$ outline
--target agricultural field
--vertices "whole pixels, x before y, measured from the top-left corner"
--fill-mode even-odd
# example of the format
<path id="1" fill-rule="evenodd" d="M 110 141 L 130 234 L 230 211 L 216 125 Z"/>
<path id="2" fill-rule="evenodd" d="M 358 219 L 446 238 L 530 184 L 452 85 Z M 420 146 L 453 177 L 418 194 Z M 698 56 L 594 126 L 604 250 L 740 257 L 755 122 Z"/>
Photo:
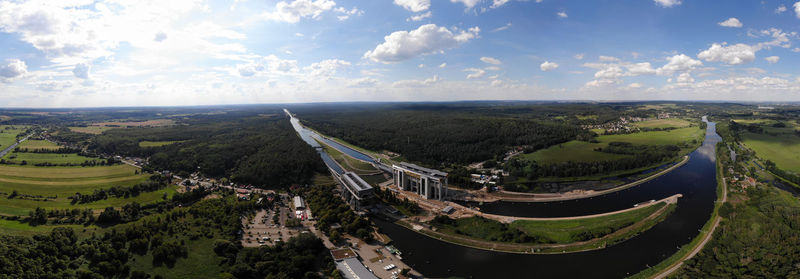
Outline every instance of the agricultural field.
<path id="1" fill-rule="evenodd" d="M 32 140 L 30 139 L 23 142 L 18 145 L 18 148 L 26 148 L 30 150 L 40 149 L 55 150 L 61 147 L 57 144 L 50 141 L 44 140 Z"/>
<path id="2" fill-rule="evenodd" d="M 156 120 L 138 121 L 109 121 L 105 122 L 93 123 L 89 126 L 102 127 L 119 127 L 123 128 L 136 127 L 153 127 L 170 126 L 175 124 L 175 121 L 170 119 L 154 119 Z"/>
<path id="3" fill-rule="evenodd" d="M 68 127 L 71 131 L 79 133 L 94 134 L 102 134 L 104 131 L 112 129 L 112 127 L 96 126 L 89 126 L 85 127 Z"/>
<path id="4" fill-rule="evenodd" d="M 540 163 L 557 163 L 571 161 L 592 162 L 610 160 L 617 160 L 631 157 L 628 155 L 604 153 L 594 150 L 597 148 L 603 148 L 607 146 L 609 142 L 626 142 L 638 145 L 656 145 L 679 144 L 683 142 L 694 140 L 701 142 L 703 138 L 705 131 L 696 127 L 687 127 L 666 131 L 655 131 L 615 135 L 602 135 L 597 137 L 598 143 L 593 143 L 575 140 L 562 144 L 556 145 L 531 153 L 523 155 L 523 159 L 534 160 Z"/>
<path id="5" fill-rule="evenodd" d="M 14 125 L 0 125 L 0 150 L 4 149 L 12 145 L 16 142 L 16 136 L 24 131 L 28 128 L 24 126 Z"/>
<path id="6" fill-rule="evenodd" d="M 164 193 L 170 195 L 176 191 L 177 186 L 172 186 L 158 191 L 143 193 L 139 196 L 126 199 L 122 198 L 111 198 L 90 203 L 72 205 L 67 197 L 79 193 L 90 194 L 96 189 L 105 189 L 115 186 L 129 186 L 145 181 L 150 176 L 146 174 L 136 174 L 137 168 L 123 164 L 122 165 L 89 167 L 41 167 L 0 165 L 0 197 L 3 201 L 0 205 L 0 215 L 27 215 L 29 211 L 39 207 L 47 209 L 65 208 L 70 209 L 76 208 L 81 209 L 86 208 L 101 209 L 109 206 L 118 207 L 131 202 L 138 202 L 143 204 L 163 198 Z M 16 190 L 18 194 L 17 197 L 11 199 L 7 197 Z"/>
<path id="7" fill-rule="evenodd" d="M 775 136 L 771 135 L 746 132 L 742 134 L 742 141 L 744 145 L 756 152 L 757 156 L 766 160 L 771 160 L 776 164 L 778 168 L 796 173 L 800 173 L 800 137 L 790 134 L 779 135 Z"/>
<path id="8" fill-rule="evenodd" d="M 643 121 L 634 123 L 634 126 L 641 128 L 658 128 L 662 129 L 667 128 L 682 128 L 690 126 L 691 122 L 683 119 L 675 118 L 668 118 L 664 119 L 659 119 Z"/>
<path id="9" fill-rule="evenodd" d="M 140 147 L 158 147 L 176 143 L 181 142 L 183 141 L 142 141 L 138 143 Z"/>
<path id="10" fill-rule="evenodd" d="M 32 165 L 44 163 L 59 164 L 80 164 L 87 161 L 91 162 L 93 161 L 98 162 L 103 159 L 92 158 L 79 155 L 75 153 L 64 154 L 52 153 L 43 153 L 21 152 L 10 152 L 2 159 L 17 164 L 21 164 L 24 160 L 27 165 Z"/>

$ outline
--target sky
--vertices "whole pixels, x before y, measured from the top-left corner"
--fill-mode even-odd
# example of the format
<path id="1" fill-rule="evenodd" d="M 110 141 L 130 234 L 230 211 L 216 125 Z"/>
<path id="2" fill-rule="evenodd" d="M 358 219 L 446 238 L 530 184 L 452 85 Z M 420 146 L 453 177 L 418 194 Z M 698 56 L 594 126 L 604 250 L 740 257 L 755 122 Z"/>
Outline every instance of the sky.
<path id="1" fill-rule="evenodd" d="M 187 0 L 103 0 L 0 1 L 0 107 L 60 107 L 149 106 L 366 101 L 543 100 L 667 100 L 800 101 L 800 1 L 601 0 L 585 1 L 529 0 L 245 0 L 221 1 Z"/>

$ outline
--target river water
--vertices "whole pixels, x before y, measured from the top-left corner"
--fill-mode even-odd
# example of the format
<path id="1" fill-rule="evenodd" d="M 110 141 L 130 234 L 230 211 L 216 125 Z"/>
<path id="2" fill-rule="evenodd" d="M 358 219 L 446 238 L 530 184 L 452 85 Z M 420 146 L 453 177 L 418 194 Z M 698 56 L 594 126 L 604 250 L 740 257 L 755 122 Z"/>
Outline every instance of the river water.
<path id="1" fill-rule="evenodd" d="M 703 145 L 690 154 L 690 159 L 686 164 L 664 175 L 632 188 L 602 196 L 572 201 L 545 203 L 521 203 L 499 202 L 480 205 L 484 212 L 516 216 L 553 217 L 593 214 L 624 209 L 642 201 L 657 200 L 679 193 L 683 194 L 675 211 L 663 221 L 652 228 L 629 240 L 605 249 L 578 253 L 543 255 L 526 255 L 495 252 L 464 247 L 436 240 L 389 222 L 374 220 L 383 232 L 395 241 L 393 245 L 403 252 L 404 261 L 427 277 L 507 278 L 620 278 L 634 274 L 667 258 L 693 239 L 711 215 L 716 197 L 715 146 L 721 140 L 715 131 L 715 123 L 709 121 Z"/>

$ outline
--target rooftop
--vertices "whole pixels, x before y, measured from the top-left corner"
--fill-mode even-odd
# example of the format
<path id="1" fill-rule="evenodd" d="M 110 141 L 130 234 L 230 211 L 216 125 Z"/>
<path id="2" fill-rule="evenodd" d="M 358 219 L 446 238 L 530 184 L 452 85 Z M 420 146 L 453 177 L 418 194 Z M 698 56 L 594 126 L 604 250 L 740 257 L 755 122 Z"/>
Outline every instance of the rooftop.
<path id="1" fill-rule="evenodd" d="M 341 261 L 336 262 L 338 269 L 341 270 L 345 278 L 360 279 L 379 279 L 371 272 L 356 258 L 348 258 Z"/>
<path id="2" fill-rule="evenodd" d="M 408 170 L 432 176 L 439 177 L 446 177 L 447 173 L 437 170 L 423 167 L 410 163 L 405 162 L 401 162 L 400 161 L 399 166 Z"/>
<path id="3" fill-rule="evenodd" d="M 352 172 L 345 172 L 343 176 L 345 180 L 347 183 L 348 187 L 353 187 L 355 191 L 360 192 L 360 191 L 369 190 L 373 188 L 371 185 L 364 181 L 361 177 L 356 174 Z"/>

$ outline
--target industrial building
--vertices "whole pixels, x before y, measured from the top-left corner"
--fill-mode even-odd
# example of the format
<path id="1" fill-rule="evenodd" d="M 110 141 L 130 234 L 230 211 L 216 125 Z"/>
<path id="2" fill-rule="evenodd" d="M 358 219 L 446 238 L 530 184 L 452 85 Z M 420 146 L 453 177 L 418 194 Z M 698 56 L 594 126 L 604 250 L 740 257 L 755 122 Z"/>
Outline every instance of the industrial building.
<path id="1" fill-rule="evenodd" d="M 345 172 L 342 174 L 336 176 L 340 183 L 342 196 L 349 205 L 356 210 L 365 209 L 371 205 L 371 201 L 374 196 L 374 190 L 372 186 L 355 173 L 351 172 Z"/>
<path id="2" fill-rule="evenodd" d="M 394 178 L 394 184 L 400 189 L 417 193 L 426 199 L 446 200 L 447 194 L 447 173 L 436 170 L 426 168 L 409 163 L 402 162 L 392 166 Z"/>

